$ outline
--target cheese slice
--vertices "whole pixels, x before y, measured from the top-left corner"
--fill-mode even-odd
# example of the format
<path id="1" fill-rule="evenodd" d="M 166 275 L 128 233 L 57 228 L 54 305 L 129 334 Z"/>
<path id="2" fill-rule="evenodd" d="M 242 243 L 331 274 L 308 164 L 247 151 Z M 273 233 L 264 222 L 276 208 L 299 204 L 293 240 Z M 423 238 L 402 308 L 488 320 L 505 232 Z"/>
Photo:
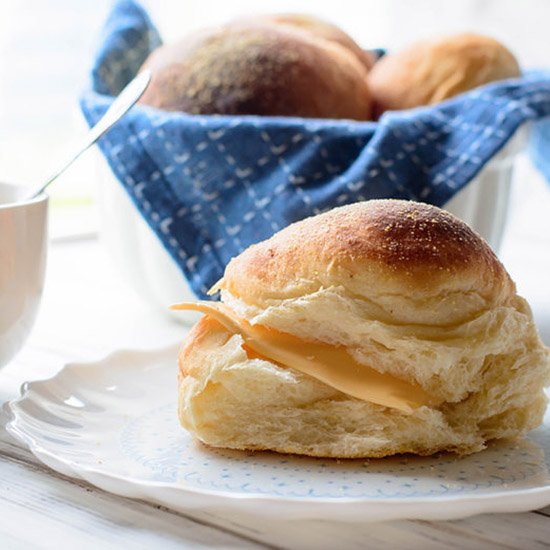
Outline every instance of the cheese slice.
<path id="1" fill-rule="evenodd" d="M 434 404 L 427 393 L 418 385 L 400 379 L 390 374 L 378 372 L 371 367 L 357 362 L 344 347 L 304 340 L 293 335 L 260 325 L 253 325 L 237 316 L 230 308 L 219 302 L 177 303 L 170 308 L 176 310 L 194 310 L 205 314 L 215 319 L 231 332 L 242 336 L 246 348 L 258 356 L 274 362 L 282 366 L 294 369 L 306 374 L 344 393 L 356 398 L 409 413 L 421 406 Z"/>

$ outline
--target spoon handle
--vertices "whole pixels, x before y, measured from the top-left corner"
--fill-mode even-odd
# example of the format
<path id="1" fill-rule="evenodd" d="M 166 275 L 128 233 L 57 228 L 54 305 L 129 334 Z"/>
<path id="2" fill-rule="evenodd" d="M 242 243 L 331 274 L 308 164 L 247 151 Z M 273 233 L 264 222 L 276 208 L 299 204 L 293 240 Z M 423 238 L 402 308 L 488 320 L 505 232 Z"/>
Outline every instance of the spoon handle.
<path id="1" fill-rule="evenodd" d="M 144 70 L 137 75 L 122 91 L 113 102 L 102 118 L 92 127 L 79 144 L 73 151 L 48 178 L 44 180 L 40 187 L 34 190 L 30 193 L 29 198 L 34 198 L 41 194 L 50 183 L 51 183 L 61 174 L 85 151 L 109 130 L 139 99 L 147 87 L 151 79 L 151 72 L 148 70 Z"/>

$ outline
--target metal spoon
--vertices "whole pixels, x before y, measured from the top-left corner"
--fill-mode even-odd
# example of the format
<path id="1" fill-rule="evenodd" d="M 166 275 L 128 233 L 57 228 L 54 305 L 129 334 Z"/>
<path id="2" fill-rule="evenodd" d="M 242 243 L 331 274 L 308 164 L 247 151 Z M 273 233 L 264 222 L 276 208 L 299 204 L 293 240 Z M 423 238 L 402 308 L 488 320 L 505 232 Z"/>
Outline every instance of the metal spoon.
<path id="1" fill-rule="evenodd" d="M 139 99 L 147 87 L 151 79 L 151 72 L 148 70 L 144 70 L 137 75 L 122 91 L 114 101 L 102 118 L 92 127 L 70 156 L 38 187 L 29 193 L 28 199 L 34 198 L 41 194 L 50 183 L 51 183 L 60 175 L 85 151 L 109 130 Z"/>

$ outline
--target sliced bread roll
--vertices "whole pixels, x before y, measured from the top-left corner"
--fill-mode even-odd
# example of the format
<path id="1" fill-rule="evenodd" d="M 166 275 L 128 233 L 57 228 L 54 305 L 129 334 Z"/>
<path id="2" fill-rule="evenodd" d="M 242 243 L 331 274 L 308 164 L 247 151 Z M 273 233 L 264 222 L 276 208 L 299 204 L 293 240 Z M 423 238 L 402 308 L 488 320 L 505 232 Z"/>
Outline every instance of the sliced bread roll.
<path id="1" fill-rule="evenodd" d="M 207 314 L 186 337 L 179 358 L 179 414 L 182 425 L 207 445 L 237 449 L 255 449 L 327 457 L 379 457 L 400 453 L 431 454 L 440 451 L 471 453 L 483 449 L 488 440 L 520 436 L 540 424 L 547 403 L 543 388 L 550 378 L 549 352 L 539 338 L 528 303 L 516 294 L 514 282 L 486 243 L 459 219 L 435 207 L 413 202 L 385 200 L 352 204 L 291 225 L 267 240 L 249 248 L 229 264 L 220 285 L 223 305 L 200 305 Z"/>

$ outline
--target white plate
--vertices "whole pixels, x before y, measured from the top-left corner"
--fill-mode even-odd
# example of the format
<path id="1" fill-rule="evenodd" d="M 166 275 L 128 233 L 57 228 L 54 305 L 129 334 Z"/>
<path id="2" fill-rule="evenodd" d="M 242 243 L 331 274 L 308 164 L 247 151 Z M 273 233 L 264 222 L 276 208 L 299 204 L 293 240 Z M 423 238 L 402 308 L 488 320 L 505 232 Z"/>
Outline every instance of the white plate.
<path id="1" fill-rule="evenodd" d="M 340 461 L 263 453 L 247 453 L 210 449 L 196 443 L 179 425 L 176 413 L 176 347 L 154 352 L 119 352 L 99 362 L 69 365 L 52 379 L 26 384 L 19 399 L 6 405 L 10 415 L 7 430 L 26 444 L 40 460 L 63 474 L 82 478 L 103 489 L 122 495 L 153 501 L 181 511 L 197 508 L 237 511 L 288 518 L 312 518 L 371 521 L 405 518 L 436 519 L 458 518 L 479 513 L 525 511 L 550 504 L 550 420 L 524 440 L 495 444 L 483 452 L 464 458 L 448 455 L 425 458 L 403 456 L 389 459 Z"/>

